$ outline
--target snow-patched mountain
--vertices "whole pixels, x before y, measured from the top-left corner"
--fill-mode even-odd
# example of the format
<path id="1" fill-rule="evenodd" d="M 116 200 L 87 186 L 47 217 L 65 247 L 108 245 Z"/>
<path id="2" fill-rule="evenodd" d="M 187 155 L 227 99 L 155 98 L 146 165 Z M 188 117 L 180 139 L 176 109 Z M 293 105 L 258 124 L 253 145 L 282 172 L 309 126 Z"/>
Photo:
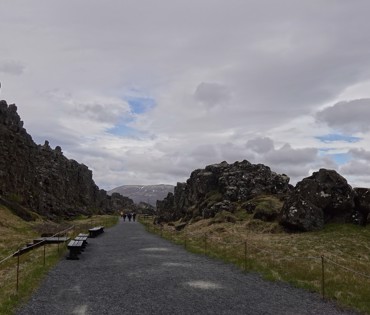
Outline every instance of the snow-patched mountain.
<path id="1" fill-rule="evenodd" d="M 174 192 L 174 185 L 157 184 L 159 185 L 123 185 L 115 188 L 107 192 L 110 195 L 115 192 L 128 197 L 138 204 L 138 203 L 143 202 L 148 203 L 156 207 L 156 200 L 162 200 L 166 197 L 169 192 Z"/>

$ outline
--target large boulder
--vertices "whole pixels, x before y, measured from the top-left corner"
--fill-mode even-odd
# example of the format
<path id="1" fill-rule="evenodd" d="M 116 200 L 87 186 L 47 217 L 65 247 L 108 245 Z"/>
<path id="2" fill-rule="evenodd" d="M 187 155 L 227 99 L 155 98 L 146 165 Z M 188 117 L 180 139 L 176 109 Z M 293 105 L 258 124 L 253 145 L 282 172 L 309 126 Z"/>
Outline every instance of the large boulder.
<path id="1" fill-rule="evenodd" d="M 353 219 L 358 221 L 354 223 L 357 223 L 361 225 L 367 225 L 365 224 L 369 223 L 370 216 L 370 189 L 368 188 L 354 188 L 355 196 L 355 211 L 353 214 Z"/>
<path id="2" fill-rule="evenodd" d="M 290 197 L 284 204 L 282 210 L 282 214 L 280 222 L 283 226 L 290 230 L 301 231 L 305 232 L 310 231 L 319 230 L 323 228 L 324 224 L 324 214 L 321 208 L 318 207 L 306 200 L 301 196 L 301 195 L 297 194 Z"/>
<path id="3" fill-rule="evenodd" d="M 314 172 L 311 176 L 304 179 L 298 183 L 286 202 L 282 209 L 281 224 L 292 229 L 307 231 L 317 229 L 322 227 L 322 219 L 324 223 L 333 222 L 339 222 L 343 223 L 352 221 L 352 217 L 355 207 L 354 198 L 355 194 L 352 188 L 343 177 L 333 170 L 320 169 L 318 172 Z"/>

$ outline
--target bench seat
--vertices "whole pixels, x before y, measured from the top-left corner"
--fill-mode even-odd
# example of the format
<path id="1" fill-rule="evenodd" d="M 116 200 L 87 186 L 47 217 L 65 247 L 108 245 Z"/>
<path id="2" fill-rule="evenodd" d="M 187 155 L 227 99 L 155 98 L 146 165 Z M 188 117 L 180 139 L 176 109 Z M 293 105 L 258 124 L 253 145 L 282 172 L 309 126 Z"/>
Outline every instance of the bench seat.
<path id="1" fill-rule="evenodd" d="M 91 228 L 87 231 L 89 231 L 89 237 L 92 238 L 93 238 L 99 235 L 104 232 L 104 226 L 99 226 Z"/>
<path id="2" fill-rule="evenodd" d="M 88 243 L 87 242 L 87 238 L 89 237 L 85 236 L 78 236 L 73 240 L 77 241 L 81 241 L 83 242 L 82 244 L 82 248 L 85 248 Z"/>
<path id="3" fill-rule="evenodd" d="M 70 253 L 67 259 L 76 260 L 80 259 L 78 257 L 78 256 L 83 250 L 83 241 L 81 240 L 72 240 L 67 244 L 67 248 L 70 250 Z"/>

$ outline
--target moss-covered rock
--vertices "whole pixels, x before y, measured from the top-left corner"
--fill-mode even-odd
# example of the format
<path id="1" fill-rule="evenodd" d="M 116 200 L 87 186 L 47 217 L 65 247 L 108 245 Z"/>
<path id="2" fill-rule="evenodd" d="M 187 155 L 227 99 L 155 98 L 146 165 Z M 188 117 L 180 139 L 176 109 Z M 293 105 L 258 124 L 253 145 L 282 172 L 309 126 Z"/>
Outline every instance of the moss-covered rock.
<path id="1" fill-rule="evenodd" d="M 278 217 L 281 211 L 283 204 L 283 203 L 280 199 L 275 196 L 260 196 L 258 197 L 253 199 L 253 203 L 256 205 L 253 218 L 256 219 L 269 222 L 275 221 Z"/>
<path id="2" fill-rule="evenodd" d="M 236 216 L 230 212 L 228 211 L 223 210 L 223 211 L 217 213 L 213 219 L 210 221 L 213 223 L 222 223 L 227 222 L 234 223 L 238 220 Z"/>

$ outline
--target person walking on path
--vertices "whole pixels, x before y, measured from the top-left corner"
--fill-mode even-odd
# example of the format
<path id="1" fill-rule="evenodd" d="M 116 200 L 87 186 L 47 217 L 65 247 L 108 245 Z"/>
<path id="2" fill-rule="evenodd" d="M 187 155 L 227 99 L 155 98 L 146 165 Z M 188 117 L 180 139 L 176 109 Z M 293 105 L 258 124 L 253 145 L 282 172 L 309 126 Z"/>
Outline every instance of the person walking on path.
<path id="1" fill-rule="evenodd" d="M 132 215 L 130 211 L 127 215 L 129 222 L 131 222 Z"/>
<path id="2" fill-rule="evenodd" d="M 136 218 L 136 214 L 134 211 L 132 214 L 133 221 L 135 222 Z"/>
<path id="3" fill-rule="evenodd" d="M 123 215 L 123 221 L 125 222 L 127 216 L 125 212 Z"/>
<path id="4" fill-rule="evenodd" d="M 16 310 L 15 315 L 71 315 L 76 314 L 99 315 L 103 314 L 116 315 L 183 315 L 187 314 L 280 315 L 293 314 L 306 315 L 310 314 L 341 315 L 354 315 L 354 312 L 339 309 L 335 304 L 322 300 L 320 295 L 279 282 L 267 282 L 255 273 L 245 273 L 236 267 L 204 256 L 187 252 L 184 248 L 147 232 L 141 224 L 118 224 L 98 237 L 89 240 L 89 244 L 77 260 L 62 259 L 48 274 L 27 304 Z"/>

